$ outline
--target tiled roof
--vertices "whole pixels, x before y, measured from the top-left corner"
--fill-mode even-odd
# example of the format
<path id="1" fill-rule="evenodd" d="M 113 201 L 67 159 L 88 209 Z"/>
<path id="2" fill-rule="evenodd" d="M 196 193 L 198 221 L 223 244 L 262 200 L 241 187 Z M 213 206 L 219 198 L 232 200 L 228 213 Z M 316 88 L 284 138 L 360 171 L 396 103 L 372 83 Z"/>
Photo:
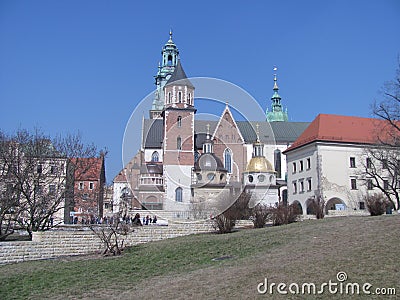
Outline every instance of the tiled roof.
<path id="1" fill-rule="evenodd" d="M 74 158 L 73 157 L 72 162 L 75 166 L 75 173 L 74 171 L 75 180 L 80 181 L 96 180 L 100 180 L 102 175 L 102 172 L 104 172 L 103 163 L 104 159 L 103 157 L 99 157 L 99 158 L 94 157 L 92 158 Z"/>
<path id="2" fill-rule="evenodd" d="M 382 121 L 377 119 L 336 115 L 323 114 L 319 114 L 314 120 L 293 144 L 284 152 L 288 152 L 292 150 L 315 141 L 322 141 L 346 143 L 369 144 L 373 144 L 377 142 L 377 126 L 384 125 Z"/>

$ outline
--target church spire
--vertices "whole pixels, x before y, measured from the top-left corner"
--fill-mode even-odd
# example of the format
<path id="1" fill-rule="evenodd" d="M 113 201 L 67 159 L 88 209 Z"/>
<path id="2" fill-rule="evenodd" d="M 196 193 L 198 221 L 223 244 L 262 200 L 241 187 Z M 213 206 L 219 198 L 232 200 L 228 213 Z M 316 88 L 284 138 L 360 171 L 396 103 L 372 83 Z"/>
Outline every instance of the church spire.
<path id="1" fill-rule="evenodd" d="M 283 121 L 288 121 L 288 116 L 287 112 L 283 111 L 282 105 L 281 102 L 281 98 L 278 92 L 279 90 L 277 82 L 277 77 L 276 70 L 277 72 L 277 67 L 273 67 L 274 75 L 273 95 L 271 99 L 272 101 L 272 111 L 268 112 L 268 108 L 266 114 L 267 120 L 268 122 Z"/>
<path id="2" fill-rule="evenodd" d="M 176 45 L 172 39 L 172 29 L 169 32 L 169 38 L 163 47 L 161 52 L 162 56 L 161 62 L 159 63 L 157 73 L 154 77 L 155 79 L 156 89 L 155 96 L 153 100 L 152 107 L 150 111 L 150 118 L 154 119 L 157 118 L 161 118 L 161 113 L 164 108 L 164 93 L 163 89 L 165 85 L 168 80 L 173 74 L 178 63 L 179 57 L 179 51 Z"/>

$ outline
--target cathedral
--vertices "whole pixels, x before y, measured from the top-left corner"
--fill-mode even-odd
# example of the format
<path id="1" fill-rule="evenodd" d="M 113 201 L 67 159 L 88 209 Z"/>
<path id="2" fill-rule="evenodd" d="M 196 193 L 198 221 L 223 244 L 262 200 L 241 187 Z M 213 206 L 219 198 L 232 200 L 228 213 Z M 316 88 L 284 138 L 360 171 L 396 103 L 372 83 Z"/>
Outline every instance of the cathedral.
<path id="1" fill-rule="evenodd" d="M 170 32 L 169 39 L 162 49 L 162 58 L 155 76 L 156 89 L 148 117 L 143 119 L 141 149 L 114 179 L 113 203 L 115 212 L 125 209 L 136 209 L 159 210 L 174 212 L 175 217 L 186 217 L 196 204 L 206 207 L 223 199 L 233 199 L 243 192 L 251 192 L 254 204 L 259 202 L 270 205 L 287 200 L 287 175 L 286 158 L 282 154 L 303 132 L 309 124 L 308 122 L 289 122 L 288 111 L 283 109 L 279 92 L 276 71 L 273 78 L 271 103 L 271 109 L 266 109 L 265 118 L 260 120 L 235 120 L 228 102 L 220 113 L 219 120 L 196 119 L 196 106 L 195 87 L 184 71 L 177 47 Z M 274 140 L 271 144 L 271 134 Z"/>

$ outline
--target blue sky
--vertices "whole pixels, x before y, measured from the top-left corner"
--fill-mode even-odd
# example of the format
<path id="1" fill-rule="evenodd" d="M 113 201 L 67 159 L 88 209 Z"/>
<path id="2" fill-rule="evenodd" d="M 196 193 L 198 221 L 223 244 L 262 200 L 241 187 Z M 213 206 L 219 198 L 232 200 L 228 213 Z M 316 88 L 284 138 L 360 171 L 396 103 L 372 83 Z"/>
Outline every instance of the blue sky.
<path id="1" fill-rule="evenodd" d="M 108 148 L 109 154 L 106 163 L 107 182 L 111 182 L 113 178 L 122 167 L 121 148 L 125 126 L 136 105 L 154 89 L 154 77 L 160 57 L 161 48 L 168 39 L 169 28 L 173 29 L 175 42 L 180 50 L 182 63 L 188 76 L 203 76 L 220 78 L 238 85 L 251 94 L 264 109 L 270 106 L 273 82 L 273 66 L 278 65 L 278 81 L 283 104 L 288 107 L 290 121 L 312 121 L 319 112 L 370 117 L 370 106 L 385 82 L 394 78 L 400 51 L 400 0 L 340 1 L 248 1 L 235 3 L 231 1 L 61 1 L 12 1 L 0 0 L 0 128 L 8 132 L 21 128 L 39 127 L 51 135 L 80 131 L 85 141 Z"/>

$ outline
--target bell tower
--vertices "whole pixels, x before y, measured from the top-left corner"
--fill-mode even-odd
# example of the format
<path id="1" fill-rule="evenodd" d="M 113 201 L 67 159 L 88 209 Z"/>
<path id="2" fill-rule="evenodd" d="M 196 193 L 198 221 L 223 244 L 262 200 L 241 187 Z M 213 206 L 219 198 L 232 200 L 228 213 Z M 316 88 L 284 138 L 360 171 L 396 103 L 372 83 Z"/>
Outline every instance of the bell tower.
<path id="1" fill-rule="evenodd" d="M 187 210 L 191 199 L 191 174 L 194 163 L 194 115 L 196 111 L 194 107 L 194 87 L 187 77 L 178 59 L 174 72 L 164 86 L 164 110 L 162 114 L 164 123 L 163 157 L 166 195 L 164 202 L 164 206 L 166 210 Z"/>
<path id="2" fill-rule="evenodd" d="M 178 62 L 179 58 L 179 51 L 172 39 L 172 30 L 170 30 L 169 35 L 169 39 L 163 47 L 161 53 L 162 56 L 161 61 L 158 66 L 158 70 L 156 75 L 153 77 L 155 78 L 156 90 L 155 95 L 150 112 L 150 118 L 153 119 L 161 118 L 161 113 L 164 108 L 164 92 L 163 88 L 174 72 Z"/>

